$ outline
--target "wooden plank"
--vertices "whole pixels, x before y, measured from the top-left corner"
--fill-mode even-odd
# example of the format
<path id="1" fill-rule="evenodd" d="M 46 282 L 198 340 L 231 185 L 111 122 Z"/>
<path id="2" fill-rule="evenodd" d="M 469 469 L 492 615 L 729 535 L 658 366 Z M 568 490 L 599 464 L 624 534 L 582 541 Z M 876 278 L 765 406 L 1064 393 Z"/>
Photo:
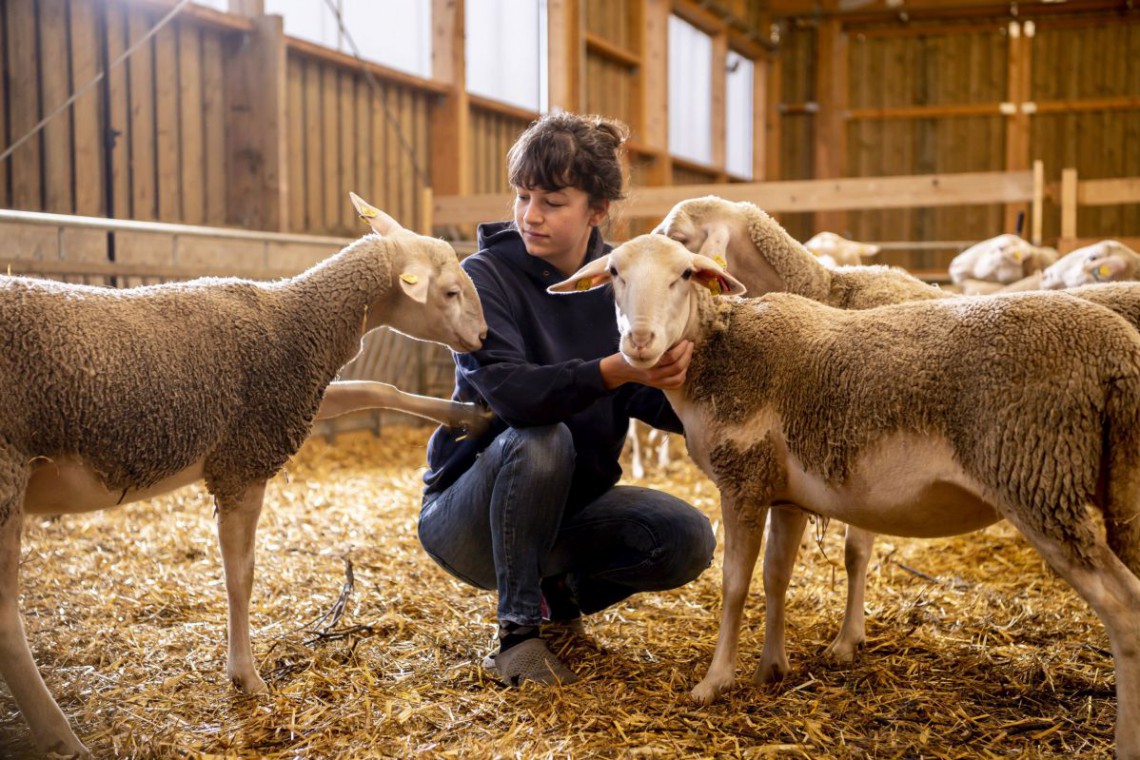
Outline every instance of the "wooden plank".
<path id="1" fill-rule="evenodd" d="M 201 57 L 203 71 L 202 80 L 202 111 L 204 130 L 205 222 L 212 225 L 225 225 L 227 213 L 226 175 L 225 102 L 226 81 L 223 69 L 224 61 L 221 40 L 219 34 L 203 31 Z"/>
<path id="2" fill-rule="evenodd" d="M 1111 205 L 1130 203 L 1140 203 L 1140 176 L 1123 178 L 1088 180 L 1082 181 L 1078 184 L 1076 198 L 1079 205 L 1088 206 Z"/>
<path id="3" fill-rule="evenodd" d="M 301 57 L 304 80 L 304 94 L 303 109 L 306 174 L 305 196 L 306 214 L 303 230 L 310 233 L 325 230 L 324 200 L 325 164 L 326 155 L 323 136 L 324 116 L 323 105 L 324 65 L 311 59 Z"/>
<path id="4" fill-rule="evenodd" d="M 433 44 L 434 73 L 436 80 L 448 87 L 447 92 L 432 107 L 430 117 L 430 139 L 432 147 L 428 168 L 433 192 L 448 194 L 467 194 L 473 191 L 473 172 L 470 133 L 472 128 L 471 97 L 466 91 L 465 0 L 433 0 L 432 13 L 434 33 Z"/>
<path id="5" fill-rule="evenodd" d="M 324 214 L 321 225 L 322 229 L 332 231 L 337 229 L 342 211 L 337 188 L 341 186 L 340 167 L 339 92 L 339 84 L 338 71 L 334 66 L 322 66 L 321 77 L 321 88 L 322 138 L 320 144 L 322 151 L 322 172 L 318 179 L 318 186 L 323 188 L 323 204 Z"/>
<path id="6" fill-rule="evenodd" d="M 386 147 L 385 162 L 386 206 L 385 211 L 399 222 L 402 209 L 400 191 L 401 155 L 403 151 L 399 131 L 399 109 L 400 101 L 399 92 L 403 87 L 387 87 L 385 95 L 385 106 L 388 117 L 386 121 Z"/>
<path id="7" fill-rule="evenodd" d="M 167 25 L 153 37 L 155 58 L 155 75 L 158 85 L 155 89 L 155 105 L 158 214 L 160 219 L 168 222 L 185 221 L 182 209 L 182 191 L 183 185 L 180 168 L 180 120 L 179 105 L 180 97 L 178 77 L 178 46 L 177 26 Z"/>
<path id="8" fill-rule="evenodd" d="M 347 195 L 348 191 L 356 186 L 356 171 L 357 163 L 355 155 L 356 145 L 355 133 L 356 127 L 356 107 L 355 76 L 352 70 L 342 70 L 338 76 L 339 100 L 339 114 L 338 118 L 339 134 L 338 172 L 339 182 L 331 190 L 330 196 L 338 212 L 337 230 L 354 230 L 357 216 Z"/>
<path id="9" fill-rule="evenodd" d="M 11 137 L 13 141 L 21 139 L 33 129 L 40 119 L 39 80 L 39 68 L 36 56 L 36 39 L 37 35 L 34 4 L 25 2 L 8 4 L 7 35 L 8 95 L 10 102 Z M 43 209 L 42 158 L 43 133 L 32 135 L 9 158 L 12 175 L 12 202 L 15 208 L 38 211 Z"/>
<path id="10" fill-rule="evenodd" d="M 68 37 L 66 0 L 39 0 L 39 24 L 41 61 L 40 72 L 42 91 L 41 113 L 46 116 L 56 111 L 71 96 L 68 78 L 70 47 Z M 69 109 L 52 118 L 43 128 L 44 192 L 45 210 L 58 213 L 74 213 L 72 165 L 72 113 Z M 50 56 L 65 56 L 65 61 L 48 63 Z"/>
<path id="11" fill-rule="evenodd" d="M 304 121 L 304 68 L 298 56 L 289 56 L 287 63 L 287 118 L 286 137 L 288 153 L 289 227 L 292 231 L 300 232 L 306 230 L 306 205 L 307 183 L 305 174 L 306 164 L 306 145 Z"/>
<path id="12" fill-rule="evenodd" d="M 1022 105 L 1028 101 L 1025 72 L 1031 70 L 1029 56 L 1030 40 L 1022 34 L 1022 23 L 1012 20 L 1009 24 L 1009 37 L 1008 48 L 1009 56 L 1006 101 L 1013 105 L 1014 111 L 1006 116 L 1006 146 L 1005 167 L 1006 171 L 1019 171 L 1029 166 L 1029 117 Z M 1004 230 L 1015 230 L 1018 216 L 1026 211 L 1026 204 L 1007 204 L 1005 211 Z"/>
<path id="13" fill-rule="evenodd" d="M 178 30 L 178 85 L 180 141 L 178 162 L 182 188 L 182 220 L 189 224 L 205 224 L 205 198 L 204 127 L 202 109 L 202 72 L 200 31 L 195 24 L 181 23 Z"/>
<path id="14" fill-rule="evenodd" d="M 598 56 L 627 69 L 637 68 L 641 63 L 641 56 L 631 52 L 596 34 L 586 33 L 584 37 L 587 52 Z"/>
<path id="15" fill-rule="evenodd" d="M 131 218 L 132 203 L 130 177 L 130 156 L 131 136 L 128 91 L 128 68 L 125 62 L 111 68 L 109 85 L 111 102 L 109 127 L 112 133 L 111 168 L 112 176 L 110 202 L 116 218 Z M 126 13 L 122 6 L 103 5 L 101 10 L 107 14 L 107 29 L 108 63 L 112 63 L 122 55 L 126 48 L 127 32 Z"/>
<path id="16" fill-rule="evenodd" d="M 75 212 L 80 215 L 103 215 L 105 211 L 104 199 L 103 134 L 100 118 L 100 86 L 96 85 L 79 97 L 73 105 Z M 91 81 L 100 73 L 99 51 L 94 5 L 88 0 L 70 0 L 71 58 L 70 62 L 72 87 L 77 88 Z"/>
<path id="17" fill-rule="evenodd" d="M 416 182 L 414 144 L 414 93 L 408 88 L 401 88 L 399 100 L 399 131 L 402 138 L 400 145 L 400 175 L 399 206 L 401 215 L 397 221 L 413 230 L 416 222 L 415 212 L 416 199 Z"/>
<path id="18" fill-rule="evenodd" d="M 712 45 L 712 75 L 710 85 L 710 123 L 711 141 L 710 162 L 723 170 L 726 162 L 726 111 L 727 103 L 726 88 L 727 84 L 726 63 L 728 48 L 727 34 L 722 31 L 711 37 Z"/>
<path id="19" fill-rule="evenodd" d="M 300 54 L 307 58 L 317 60 L 325 64 L 332 64 L 335 68 L 359 71 L 362 65 L 375 77 L 385 82 L 397 84 L 414 89 L 438 93 L 446 92 L 447 86 L 435 81 L 425 79 L 377 64 L 366 61 L 362 63 L 352 55 L 340 52 L 324 46 L 294 37 L 287 37 L 286 41 L 289 52 Z"/>
<path id="20" fill-rule="evenodd" d="M 347 203 L 347 192 L 351 190 L 366 199 L 372 197 L 371 168 L 372 139 L 371 122 L 371 87 L 364 77 L 358 76 L 355 81 L 355 101 L 356 123 L 354 131 L 356 165 L 354 174 L 353 187 L 343 189 L 346 206 L 349 212 L 347 230 L 357 230 L 358 219 L 350 203 Z"/>
<path id="21" fill-rule="evenodd" d="M 9 100 L 4 87 L 0 86 L 0 142 L 1 150 L 6 150 L 11 143 L 8 128 Z M 9 182 L 11 160 L 0 161 L 0 207 L 8 207 L 12 206 Z M 4 34 L 4 25 L 0 23 L 0 43 L 4 44 L 4 50 L 0 50 L 0 84 L 9 82 L 8 46 Z"/>
<path id="22" fill-rule="evenodd" d="M 387 188 L 385 172 L 385 158 L 387 150 L 387 116 L 384 110 L 385 84 L 379 83 L 379 91 L 370 92 L 369 105 L 371 113 L 371 122 L 370 184 L 372 196 L 365 199 L 382 210 L 387 210 Z"/>
<path id="23" fill-rule="evenodd" d="M 768 115 L 766 130 L 764 135 L 766 163 L 763 174 L 755 179 L 778 180 L 782 178 L 782 119 L 777 106 L 781 102 L 783 89 L 782 83 L 783 75 L 782 56 L 777 55 L 771 59 L 767 79 L 768 89 L 765 107 Z"/>
<path id="24" fill-rule="evenodd" d="M 130 136 L 131 194 L 132 198 L 131 217 L 137 219 L 152 220 L 157 218 L 155 126 L 153 38 L 139 47 L 125 63 L 128 68 L 130 121 L 131 125 Z M 128 12 L 128 40 L 133 45 L 144 36 L 154 22 L 137 12 Z"/>

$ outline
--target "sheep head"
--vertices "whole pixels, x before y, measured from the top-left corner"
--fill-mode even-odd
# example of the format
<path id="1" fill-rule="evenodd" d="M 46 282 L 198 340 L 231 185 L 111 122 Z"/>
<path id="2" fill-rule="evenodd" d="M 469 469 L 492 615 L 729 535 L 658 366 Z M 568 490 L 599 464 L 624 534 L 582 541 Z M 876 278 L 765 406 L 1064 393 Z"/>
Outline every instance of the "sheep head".
<path id="1" fill-rule="evenodd" d="M 386 324 L 393 330 L 417 339 L 445 344 L 457 352 L 470 352 L 480 348 L 488 330 L 477 293 L 470 278 L 460 265 L 456 251 L 445 241 L 415 233 L 404 228 L 391 217 L 350 192 L 351 200 L 359 215 L 380 238 L 389 242 L 395 279 L 404 298 L 392 298 L 391 293 L 386 293 L 371 307 L 367 327 Z"/>
<path id="2" fill-rule="evenodd" d="M 833 264 L 842 266 L 851 265 L 861 265 L 864 258 L 872 257 L 880 253 L 880 246 L 853 241 L 831 232 L 822 232 L 817 234 L 803 244 L 806 249 L 826 264 L 825 257 L 829 257 Z"/>
<path id="3" fill-rule="evenodd" d="M 608 255 L 590 262 L 571 277 L 548 288 L 550 293 L 571 293 L 587 291 L 612 283 L 620 338 L 619 347 L 624 359 L 633 367 L 646 368 L 654 366 L 668 349 L 684 337 L 699 289 L 719 295 L 741 295 L 746 287 L 711 258 L 688 250 L 677 241 L 658 234 L 640 235 L 619 246 Z"/>
<path id="4" fill-rule="evenodd" d="M 1003 234 L 971 246 L 957 256 L 950 264 L 950 276 L 957 285 L 969 279 L 1008 284 L 1040 271 L 1056 261 L 1056 251 L 1051 248 L 1036 246 L 1014 234 Z"/>
<path id="5" fill-rule="evenodd" d="M 1045 269 L 1042 276 L 1042 289 L 1053 289 L 1073 287 L 1101 282 L 1134 280 L 1140 277 L 1140 254 L 1116 240 L 1105 240 L 1072 251 Z"/>

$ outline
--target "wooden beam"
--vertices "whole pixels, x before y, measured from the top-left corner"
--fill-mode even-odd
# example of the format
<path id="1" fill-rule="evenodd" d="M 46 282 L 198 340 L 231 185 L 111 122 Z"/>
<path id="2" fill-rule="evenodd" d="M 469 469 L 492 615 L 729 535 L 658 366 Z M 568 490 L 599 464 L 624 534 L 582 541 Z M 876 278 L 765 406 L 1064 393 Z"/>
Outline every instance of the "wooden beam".
<path id="1" fill-rule="evenodd" d="M 727 35 L 723 30 L 711 37 L 712 45 L 711 87 L 710 98 L 711 111 L 710 118 L 711 146 L 710 160 L 713 165 L 723 170 L 726 166 L 727 87 L 727 74 L 726 70 L 728 47 Z"/>
<path id="2" fill-rule="evenodd" d="M 851 109 L 842 114 L 845 120 L 929 119 L 953 117 L 994 116 L 1002 114 L 1001 103 L 954 104 L 927 106 L 909 106 Z M 789 113 L 794 112 L 795 106 L 789 105 L 784 108 Z M 809 106 L 803 112 L 814 112 Z"/>
<path id="3" fill-rule="evenodd" d="M 1017 172 L 988 172 L 818 180 L 691 185 L 635 188 L 622 212 L 631 217 L 661 217 L 680 201 L 704 195 L 717 195 L 728 200 L 752 202 L 769 212 L 802 212 L 880 208 L 910 208 L 977 205 L 1031 201 L 1034 197 L 1035 185 L 1033 171 Z M 510 203 L 511 194 L 486 194 L 467 196 L 435 196 L 434 219 L 436 224 L 470 223 L 498 217 Z M 713 173 L 716 168 L 698 167 Z"/>
<path id="4" fill-rule="evenodd" d="M 466 90 L 465 19 L 465 0 L 433 0 L 432 16 L 433 36 L 433 79 L 449 88 L 430 111 L 431 152 L 430 171 L 432 190 L 435 194 L 466 194 L 472 192 L 473 172 L 468 136 L 470 129 L 470 97 Z"/>
<path id="5" fill-rule="evenodd" d="M 670 0 L 639 0 L 645 3 L 645 25 L 642 50 L 643 65 L 639 74 L 642 80 L 644 101 L 641 107 L 644 113 L 641 140 L 649 148 L 660 151 L 668 151 L 668 24 L 670 13 Z"/>
<path id="6" fill-rule="evenodd" d="M 727 25 L 725 21 L 693 0 L 672 0 L 672 11 L 687 22 L 710 36 L 714 36 L 727 32 Z"/>
<path id="7" fill-rule="evenodd" d="M 816 118 L 815 177 L 822 179 L 838 178 L 843 175 L 845 164 L 845 125 L 840 117 L 847 103 L 847 60 L 846 35 L 837 20 L 831 18 L 821 23 L 818 30 L 816 52 L 817 58 L 815 90 L 820 109 Z M 840 211 L 826 211 L 815 214 L 814 224 L 817 231 L 842 231 L 846 229 L 847 221 L 846 214 Z"/>
<path id="8" fill-rule="evenodd" d="M 252 229 L 275 231 L 289 230 L 289 180 L 287 170 L 286 51 L 283 20 L 280 16 L 261 16 L 253 20 L 254 30 L 228 49 L 226 99 L 228 198 L 227 222 Z"/>
<path id="9" fill-rule="evenodd" d="M 1130 203 L 1140 203 L 1140 178 L 1134 177 L 1124 178 L 1087 180 L 1080 182 L 1077 187 L 1077 204 L 1086 206 L 1111 205 Z"/>
<path id="10" fill-rule="evenodd" d="M 1075 238 L 1077 234 L 1077 211 L 1078 171 L 1074 168 L 1066 168 L 1062 170 L 1060 203 L 1061 209 L 1060 237 L 1064 239 Z"/>
<path id="11" fill-rule="evenodd" d="M 582 13 L 582 0 L 548 0 L 548 96 L 550 110 L 559 109 L 578 113 L 583 109 L 584 99 L 583 87 L 585 59 L 583 37 L 584 20 Z"/>
<path id="12" fill-rule="evenodd" d="M 756 179 L 777 180 L 782 176 L 781 160 L 782 148 L 782 115 L 778 107 L 782 97 L 782 56 L 776 55 L 770 59 L 767 76 L 767 98 L 765 104 L 766 115 L 765 152 L 766 162 L 764 172 Z"/>
<path id="13" fill-rule="evenodd" d="M 640 66 L 642 58 L 639 54 L 632 53 L 600 36 L 587 32 L 585 36 L 586 47 L 588 51 L 608 60 L 631 69 Z"/>
<path id="14" fill-rule="evenodd" d="M 768 57 L 765 55 L 753 60 L 754 67 L 753 72 L 752 131 L 753 156 L 752 169 L 752 180 L 761 180 L 766 178 L 767 149 L 767 134 L 769 115 L 767 104 L 768 82 Z"/>
<path id="15" fill-rule="evenodd" d="M 1012 172 L 1029 168 L 1030 136 L 1029 114 L 1024 106 L 1029 100 L 1030 52 L 1031 38 L 1025 34 L 1026 25 L 1012 20 L 1009 24 L 1007 101 L 1006 116 L 1006 146 L 1005 169 Z M 1018 216 L 1027 211 L 1025 203 L 1007 204 L 1004 214 L 1004 230 L 1015 231 Z"/>

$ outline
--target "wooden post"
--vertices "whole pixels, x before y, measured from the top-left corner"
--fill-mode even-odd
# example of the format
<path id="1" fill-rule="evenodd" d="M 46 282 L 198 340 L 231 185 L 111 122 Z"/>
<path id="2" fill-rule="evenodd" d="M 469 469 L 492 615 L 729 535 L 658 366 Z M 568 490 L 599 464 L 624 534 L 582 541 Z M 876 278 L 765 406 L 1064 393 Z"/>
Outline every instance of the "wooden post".
<path id="1" fill-rule="evenodd" d="M 1042 241 L 1044 191 L 1044 163 L 1040 160 L 1034 160 L 1032 165 L 1033 175 L 1033 194 L 1031 215 L 1032 233 L 1031 242 L 1035 245 L 1041 245 Z"/>
<path id="2" fill-rule="evenodd" d="M 711 93 L 710 101 L 711 109 L 710 129 L 711 133 L 711 163 L 721 169 L 721 180 L 726 179 L 726 159 L 727 95 L 726 91 L 727 83 L 726 69 L 728 48 L 728 40 L 727 27 L 723 27 L 718 33 L 711 35 L 712 45 L 712 60 Z"/>
<path id="3" fill-rule="evenodd" d="M 847 102 L 847 38 L 837 18 L 831 18 L 821 23 L 818 31 L 815 91 L 819 109 L 816 115 L 815 176 L 822 179 L 834 179 L 843 176 L 846 154 L 846 145 L 843 115 Z M 847 224 L 847 213 L 842 211 L 825 211 L 814 214 L 814 224 L 817 231 L 845 232 Z"/>
<path id="4" fill-rule="evenodd" d="M 254 30 L 226 49 L 227 67 L 226 105 L 228 194 L 227 222 L 252 229 L 279 231 L 288 230 L 288 187 L 286 151 L 286 49 L 282 18 L 278 16 L 261 16 L 253 19 Z"/>
<path id="5" fill-rule="evenodd" d="M 468 140 L 470 129 L 470 105 L 466 85 L 465 60 L 465 0 L 433 0 L 433 79 L 448 85 L 449 89 L 433 107 L 430 115 L 431 155 L 430 175 L 433 193 L 441 195 L 470 195 L 473 191 L 473 169 Z"/>
<path id="6" fill-rule="evenodd" d="M 584 67 L 585 63 L 582 7 L 581 0 L 548 0 L 548 68 L 549 110 L 581 111 L 584 103 L 582 83 L 584 79 Z"/>
<path id="7" fill-rule="evenodd" d="M 1007 102 L 1003 104 L 1003 111 L 1006 115 L 1006 171 L 1023 171 L 1030 169 L 1029 120 L 1029 84 L 1031 72 L 1030 61 L 1030 36 L 1022 31 L 1027 28 L 1032 29 L 1032 22 L 1011 21 L 1009 25 L 1009 45 Z M 1018 214 L 1028 210 L 1025 203 L 1016 203 L 1005 206 L 1004 224 L 1005 232 L 1015 232 Z"/>
<path id="8" fill-rule="evenodd" d="M 668 146 L 668 27 L 671 5 L 670 0 L 641 0 L 644 4 L 643 16 L 645 25 L 641 48 L 642 66 L 637 75 L 642 81 L 643 102 L 639 106 L 643 110 L 641 139 L 646 148 L 652 151 L 651 164 L 644 176 L 646 185 L 668 185 L 672 183 L 672 169 Z"/>
<path id="9" fill-rule="evenodd" d="M 1061 217 L 1060 238 L 1058 242 L 1058 250 L 1066 253 L 1068 244 L 1077 237 L 1078 170 L 1074 168 L 1067 168 L 1062 170 L 1061 181 Z"/>
<path id="10" fill-rule="evenodd" d="M 765 151 L 766 161 L 763 176 L 756 178 L 771 181 L 782 179 L 781 163 L 782 145 L 782 114 L 780 110 L 782 98 L 782 56 L 778 53 L 771 57 L 767 70 L 767 80 L 768 84 L 765 107 L 768 116 L 764 138 L 766 146 Z"/>

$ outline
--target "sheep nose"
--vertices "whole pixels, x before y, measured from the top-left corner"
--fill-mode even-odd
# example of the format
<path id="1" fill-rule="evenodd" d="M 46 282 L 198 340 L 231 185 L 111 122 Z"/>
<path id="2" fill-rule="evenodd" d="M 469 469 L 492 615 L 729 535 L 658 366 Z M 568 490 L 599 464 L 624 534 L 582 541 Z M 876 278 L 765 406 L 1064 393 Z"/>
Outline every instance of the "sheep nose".
<path id="1" fill-rule="evenodd" d="M 631 331 L 629 335 L 633 347 L 640 349 L 648 347 L 653 341 L 655 337 L 655 331 L 645 328 L 639 328 Z"/>

